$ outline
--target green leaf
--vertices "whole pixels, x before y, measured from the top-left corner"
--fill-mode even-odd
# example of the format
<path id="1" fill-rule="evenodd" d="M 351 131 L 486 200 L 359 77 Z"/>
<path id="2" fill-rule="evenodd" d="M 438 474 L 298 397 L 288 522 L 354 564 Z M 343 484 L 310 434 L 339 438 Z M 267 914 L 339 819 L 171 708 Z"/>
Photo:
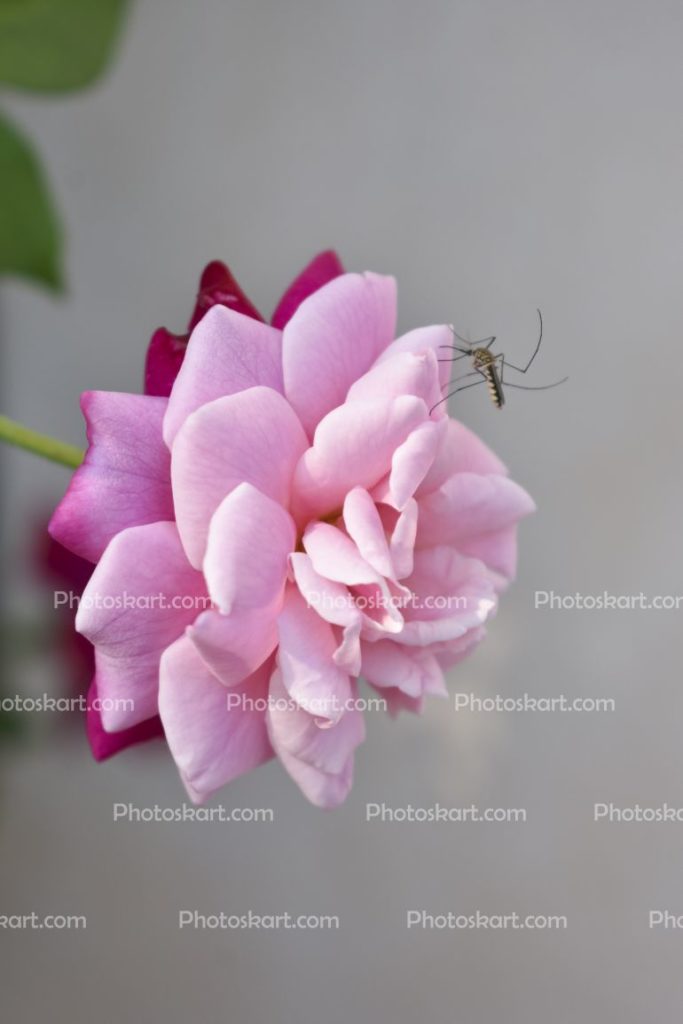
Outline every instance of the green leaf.
<path id="1" fill-rule="evenodd" d="M 123 19 L 128 0 L 0 0 L 0 82 L 28 90 L 58 92 L 78 89 L 91 83 L 103 70 L 110 56 Z"/>
<path id="2" fill-rule="evenodd" d="M 56 290 L 62 288 L 61 265 L 62 238 L 59 224 L 40 164 L 29 143 L 5 117 L 0 114 L 0 274 L 11 273 L 37 280 Z"/>

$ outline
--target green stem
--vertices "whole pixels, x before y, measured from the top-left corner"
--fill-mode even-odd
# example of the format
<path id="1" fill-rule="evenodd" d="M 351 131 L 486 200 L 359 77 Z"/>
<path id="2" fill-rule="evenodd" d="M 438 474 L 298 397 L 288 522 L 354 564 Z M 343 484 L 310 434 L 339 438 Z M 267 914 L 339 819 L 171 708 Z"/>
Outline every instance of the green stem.
<path id="1" fill-rule="evenodd" d="M 84 452 L 78 448 L 32 430 L 0 414 L 0 440 L 31 452 L 44 458 L 71 468 L 76 468 L 81 465 L 84 458 Z"/>

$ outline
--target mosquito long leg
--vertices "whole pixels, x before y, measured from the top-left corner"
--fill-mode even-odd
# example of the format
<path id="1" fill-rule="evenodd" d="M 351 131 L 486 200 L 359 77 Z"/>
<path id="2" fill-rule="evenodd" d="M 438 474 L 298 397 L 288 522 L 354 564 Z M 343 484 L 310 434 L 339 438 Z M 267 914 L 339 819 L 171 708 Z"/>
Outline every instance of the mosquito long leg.
<path id="1" fill-rule="evenodd" d="M 474 376 L 478 375 L 483 376 L 482 372 L 477 369 L 473 371 L 465 374 L 460 377 L 450 380 L 441 388 L 442 391 L 461 381 Z"/>
<path id="2" fill-rule="evenodd" d="M 540 386 L 526 386 L 512 383 L 508 381 L 501 381 L 505 388 L 511 387 L 516 389 L 529 390 L 545 390 L 553 388 L 567 381 L 569 378 L 568 376 L 560 380 L 551 384 Z"/>
<path id="3" fill-rule="evenodd" d="M 442 358 L 437 358 L 437 362 L 447 362 L 451 363 L 472 355 L 471 351 L 464 351 L 454 346 L 438 346 L 441 348 L 449 348 L 455 351 L 461 352 L 462 354 L 454 357 Z"/>
<path id="4" fill-rule="evenodd" d="M 468 374 L 458 379 L 463 380 L 467 377 L 475 375 L 475 372 L 481 379 L 462 386 L 455 389 L 445 396 L 430 409 L 430 415 L 438 407 L 447 401 L 456 394 L 462 391 L 485 382 L 486 382 L 486 376 L 477 370 L 472 374 Z M 450 382 L 451 384 L 455 382 Z"/>
<path id="5" fill-rule="evenodd" d="M 556 387 L 565 382 L 569 379 L 568 376 L 550 384 L 538 386 L 528 386 L 512 383 L 504 379 L 504 369 L 510 365 L 502 354 L 501 367 L 501 383 L 506 387 L 511 387 L 524 390 L 545 390 Z M 519 369 L 513 366 L 512 369 Z"/>
<path id="6" fill-rule="evenodd" d="M 454 336 L 466 346 L 470 352 L 473 348 L 483 347 L 488 349 L 496 339 L 496 336 L 490 336 L 481 340 L 481 341 L 470 342 L 466 339 L 462 338 L 451 326 L 450 329 Z"/>
<path id="7" fill-rule="evenodd" d="M 506 362 L 506 365 L 515 370 L 521 373 L 526 373 L 533 362 L 540 348 L 543 336 L 543 326 L 542 315 L 540 309 L 537 309 L 539 320 L 540 328 L 538 340 L 535 348 L 525 368 L 518 367 L 513 364 Z"/>

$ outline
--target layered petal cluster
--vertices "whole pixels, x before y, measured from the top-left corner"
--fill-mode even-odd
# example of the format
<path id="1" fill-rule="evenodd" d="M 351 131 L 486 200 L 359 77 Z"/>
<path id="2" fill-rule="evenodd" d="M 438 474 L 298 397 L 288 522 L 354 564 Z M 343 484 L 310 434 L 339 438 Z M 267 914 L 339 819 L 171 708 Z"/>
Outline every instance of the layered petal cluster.
<path id="1" fill-rule="evenodd" d="M 275 755 L 312 803 L 327 808 L 344 801 L 352 782 L 354 752 L 365 736 L 358 682 L 362 677 L 383 696 L 390 711 L 419 711 L 426 696 L 445 693 L 443 672 L 476 646 L 503 586 L 515 573 L 516 524 L 534 505 L 492 452 L 466 428 L 449 417 L 440 399 L 447 365 L 438 358 L 452 337 L 447 325 L 420 328 L 396 339 L 396 290 L 393 278 L 373 274 L 339 274 L 335 268 L 312 287 L 291 289 L 270 325 L 227 303 L 211 304 L 191 333 L 169 396 L 90 393 L 82 398 L 91 446 L 51 524 L 53 535 L 96 565 L 77 616 L 77 627 L 96 647 L 96 690 L 103 700 L 102 725 L 113 734 L 161 717 L 167 741 L 191 799 L 201 802 L 220 787 Z"/>

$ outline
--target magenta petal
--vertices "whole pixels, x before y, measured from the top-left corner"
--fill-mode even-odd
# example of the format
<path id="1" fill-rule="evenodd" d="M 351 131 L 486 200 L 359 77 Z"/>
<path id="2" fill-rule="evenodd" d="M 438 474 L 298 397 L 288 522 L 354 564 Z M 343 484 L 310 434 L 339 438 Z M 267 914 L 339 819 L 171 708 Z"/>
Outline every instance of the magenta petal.
<path id="1" fill-rule="evenodd" d="M 115 733 L 108 733 L 104 731 L 100 712 L 93 705 L 98 695 L 96 679 L 93 679 L 88 693 L 86 719 L 86 730 L 88 739 L 94 759 L 99 762 L 111 757 L 130 746 L 165 736 L 161 720 L 156 714 L 150 718 L 134 726 Z"/>
<path id="2" fill-rule="evenodd" d="M 344 268 L 337 254 L 332 250 L 328 250 L 317 255 L 313 259 L 296 278 L 283 295 L 273 315 L 271 322 L 273 326 L 281 330 L 296 311 L 299 306 L 307 297 L 330 281 L 344 273 Z"/>
<path id="3" fill-rule="evenodd" d="M 165 399 L 146 396 L 105 392 L 87 392 L 80 398 L 90 444 L 83 464 L 75 473 L 65 496 L 55 511 L 49 526 L 50 535 L 82 558 L 97 562 L 112 537 L 126 528 L 174 518 L 170 478 L 170 456 L 161 436 L 161 426 L 167 403 Z"/>
<path id="4" fill-rule="evenodd" d="M 157 329 L 152 336 L 146 355 L 144 381 L 144 394 L 150 396 L 169 397 L 173 384 L 182 364 L 187 346 L 188 336 L 179 336 L 174 334 L 162 327 Z"/>
<path id="5" fill-rule="evenodd" d="M 221 305 L 247 316 L 257 320 L 264 320 L 260 314 L 247 297 L 226 265 L 220 261 L 213 261 L 205 267 L 201 277 L 195 308 L 188 328 L 191 332 L 209 309 L 216 305 Z"/>

